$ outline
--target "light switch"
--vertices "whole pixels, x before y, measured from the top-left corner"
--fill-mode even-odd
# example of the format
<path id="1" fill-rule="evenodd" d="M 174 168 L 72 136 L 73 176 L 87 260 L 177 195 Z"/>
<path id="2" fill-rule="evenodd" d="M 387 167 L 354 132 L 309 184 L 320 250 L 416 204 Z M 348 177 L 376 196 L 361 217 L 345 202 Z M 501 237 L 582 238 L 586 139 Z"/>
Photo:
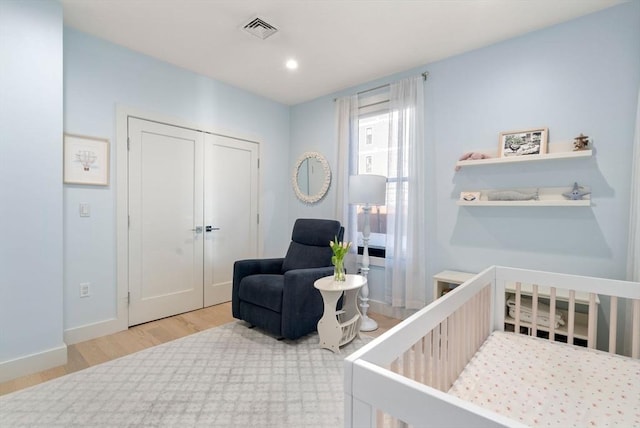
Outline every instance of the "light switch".
<path id="1" fill-rule="evenodd" d="M 90 205 L 87 203 L 80 203 L 79 207 L 79 211 L 80 217 L 90 217 Z"/>

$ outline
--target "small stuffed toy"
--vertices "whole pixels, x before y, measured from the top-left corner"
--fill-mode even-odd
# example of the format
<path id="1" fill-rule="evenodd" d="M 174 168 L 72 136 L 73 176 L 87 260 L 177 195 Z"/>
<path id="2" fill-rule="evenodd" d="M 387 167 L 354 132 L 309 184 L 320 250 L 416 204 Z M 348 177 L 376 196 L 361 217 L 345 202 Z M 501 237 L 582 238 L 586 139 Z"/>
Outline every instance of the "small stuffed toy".
<path id="1" fill-rule="evenodd" d="M 493 191 L 488 193 L 488 201 L 516 201 L 535 200 L 539 200 L 539 193 L 537 189 L 534 191 L 504 190 L 505 191 Z"/>
<path id="2" fill-rule="evenodd" d="M 472 160 L 487 159 L 491 157 L 482 153 L 472 152 L 468 152 L 464 154 L 459 158 L 460 161 L 467 160 Z M 459 171 L 461 167 L 456 165 L 455 170 L 455 171 Z"/>
<path id="3" fill-rule="evenodd" d="M 584 196 L 588 195 L 592 192 L 586 192 L 584 191 L 582 186 L 579 186 L 577 182 L 575 182 L 573 187 L 571 191 L 563 193 L 563 196 L 570 200 L 582 200 Z"/>
<path id="4" fill-rule="evenodd" d="M 579 136 L 574 138 L 574 151 L 584 150 L 588 149 L 589 141 L 589 137 L 585 136 L 581 133 Z"/>

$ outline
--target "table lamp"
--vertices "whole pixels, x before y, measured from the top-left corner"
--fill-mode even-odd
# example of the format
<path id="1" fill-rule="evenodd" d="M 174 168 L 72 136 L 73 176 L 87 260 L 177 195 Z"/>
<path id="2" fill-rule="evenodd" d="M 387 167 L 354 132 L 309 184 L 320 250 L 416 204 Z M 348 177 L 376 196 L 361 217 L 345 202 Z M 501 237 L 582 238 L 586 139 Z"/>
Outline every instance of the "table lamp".
<path id="1" fill-rule="evenodd" d="M 369 265 L 369 261 L 368 245 L 370 233 L 370 222 L 369 218 L 372 205 L 385 205 L 386 197 L 386 186 L 387 178 L 384 176 L 368 174 L 349 176 L 349 203 L 355 205 L 362 205 L 364 213 L 363 238 L 363 249 L 361 274 L 368 280 Z M 362 321 L 360 331 L 372 331 L 378 328 L 377 323 L 366 315 L 369 307 L 368 300 L 369 290 L 367 281 L 362 288 L 361 295 L 361 305 Z"/>

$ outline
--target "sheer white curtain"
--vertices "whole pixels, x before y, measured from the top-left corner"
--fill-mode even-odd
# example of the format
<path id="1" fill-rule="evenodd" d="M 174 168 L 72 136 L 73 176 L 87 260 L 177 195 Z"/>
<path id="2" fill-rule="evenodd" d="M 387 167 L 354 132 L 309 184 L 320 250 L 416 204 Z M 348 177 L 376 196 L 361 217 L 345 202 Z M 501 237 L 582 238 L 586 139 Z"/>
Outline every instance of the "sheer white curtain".
<path id="1" fill-rule="evenodd" d="M 640 92 L 639 90 L 633 149 L 630 203 L 629 239 L 628 246 L 627 269 L 627 279 L 633 281 L 640 281 Z M 628 302 L 626 307 L 624 347 L 624 355 L 631 355 L 632 351 L 632 339 L 630 334 L 633 326 L 633 310 L 632 303 Z"/>
<path id="2" fill-rule="evenodd" d="M 422 308 L 426 303 L 427 278 L 424 267 L 426 262 L 426 186 L 424 132 L 424 104 L 423 81 L 421 75 L 390 84 L 390 109 L 389 166 L 387 200 L 387 232 L 385 269 L 386 281 L 386 299 L 392 306 L 413 309 Z"/>
<path id="3" fill-rule="evenodd" d="M 632 166 L 630 209 L 629 237 L 627 267 L 627 280 L 640 281 L 640 90 L 638 97 L 638 104 L 633 151 Z"/>
<path id="4" fill-rule="evenodd" d="M 337 167 L 335 175 L 335 186 L 337 190 L 336 217 L 345 228 L 344 242 L 353 242 L 350 252 L 354 254 L 357 250 L 357 220 L 356 207 L 348 204 L 348 184 L 349 176 L 357 173 L 358 123 L 358 95 L 337 99 L 336 115 L 338 148 Z"/>

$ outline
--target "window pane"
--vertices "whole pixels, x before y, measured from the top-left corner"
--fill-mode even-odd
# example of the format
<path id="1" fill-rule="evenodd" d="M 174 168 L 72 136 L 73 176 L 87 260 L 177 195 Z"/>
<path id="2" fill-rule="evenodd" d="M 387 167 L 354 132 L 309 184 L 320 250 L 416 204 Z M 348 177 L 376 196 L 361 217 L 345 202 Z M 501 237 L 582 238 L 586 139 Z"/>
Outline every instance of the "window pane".
<path id="1" fill-rule="evenodd" d="M 380 207 L 374 206 L 371 210 L 369 219 L 370 221 L 370 227 L 369 248 L 385 248 L 386 244 L 386 216 L 387 218 L 386 207 L 382 206 Z M 358 224 L 358 246 L 363 246 L 364 210 L 359 206 L 357 210 Z"/>
<path id="2" fill-rule="evenodd" d="M 387 176 L 389 165 L 388 141 L 389 137 L 389 114 L 387 109 L 374 113 L 360 116 L 359 125 L 358 166 L 357 170 L 358 174 L 374 174 Z M 369 248 L 375 248 L 384 249 L 386 245 L 386 206 L 373 206 L 370 213 L 370 227 Z M 364 209 L 359 205 L 357 209 L 358 223 L 358 246 L 363 247 Z"/>
<path id="3" fill-rule="evenodd" d="M 358 174 L 362 174 L 367 173 L 387 176 L 388 170 L 388 148 L 389 126 L 389 116 L 388 111 L 359 118 L 359 136 L 358 159 Z M 367 158 L 370 158 L 369 165 L 371 170 L 367 172 Z"/>

